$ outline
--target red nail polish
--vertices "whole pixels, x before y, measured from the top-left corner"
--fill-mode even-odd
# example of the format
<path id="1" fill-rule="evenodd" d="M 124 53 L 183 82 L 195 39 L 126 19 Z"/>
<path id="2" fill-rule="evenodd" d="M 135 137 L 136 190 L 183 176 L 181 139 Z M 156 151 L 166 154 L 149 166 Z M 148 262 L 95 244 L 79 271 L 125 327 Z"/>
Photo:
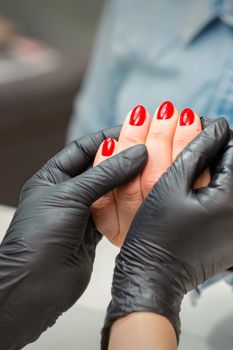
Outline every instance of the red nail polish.
<path id="1" fill-rule="evenodd" d="M 114 139 L 110 138 L 106 138 L 102 146 L 102 155 L 105 156 L 111 156 L 114 150 L 115 146 Z"/>
<path id="2" fill-rule="evenodd" d="M 171 118 L 174 112 L 174 108 L 173 104 L 169 101 L 166 101 L 160 105 L 157 115 L 157 119 L 163 120 Z"/>
<path id="3" fill-rule="evenodd" d="M 191 125 L 194 121 L 195 117 L 194 113 L 191 109 L 187 108 L 186 108 L 181 112 L 180 117 L 180 125 L 183 126 L 187 126 Z"/>
<path id="4" fill-rule="evenodd" d="M 133 109 L 130 117 L 129 124 L 135 126 L 139 126 L 143 125 L 144 122 L 146 118 L 146 111 L 144 107 L 140 105 L 138 105 Z"/>

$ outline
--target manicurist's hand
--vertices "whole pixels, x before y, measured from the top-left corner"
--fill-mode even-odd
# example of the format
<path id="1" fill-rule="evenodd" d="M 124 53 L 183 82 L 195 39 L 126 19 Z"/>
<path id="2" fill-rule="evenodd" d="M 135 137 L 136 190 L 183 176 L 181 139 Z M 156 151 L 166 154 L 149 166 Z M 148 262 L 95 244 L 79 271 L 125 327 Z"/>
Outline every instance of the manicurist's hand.
<path id="1" fill-rule="evenodd" d="M 90 167 L 100 144 L 107 137 L 118 137 L 120 128 L 113 128 L 87 136 L 73 142 L 42 167 L 24 186 L 16 212 L 0 248 L 0 350 L 18 350 L 38 338 L 43 331 L 54 324 L 57 318 L 74 304 L 87 287 L 91 275 L 96 246 L 101 236 L 94 225 L 90 211 L 90 205 L 101 196 L 116 187 L 130 180 L 138 174 L 145 164 L 147 157 L 147 152 L 144 145 L 139 145 L 126 150 L 95 167 Z"/>
<path id="2" fill-rule="evenodd" d="M 160 178 L 149 195 L 142 204 L 133 221 L 117 259 L 114 273 L 112 291 L 112 300 L 108 308 L 105 324 L 102 335 L 102 349 L 107 349 L 111 326 L 110 349 L 112 350 L 119 336 L 120 323 L 125 319 L 136 314 L 154 313 L 169 321 L 173 326 L 178 340 L 180 332 L 179 312 L 183 296 L 190 290 L 214 275 L 229 268 L 233 265 L 233 172 L 233 135 L 229 131 L 228 123 L 223 119 L 219 119 L 204 130 L 196 139 L 185 148 L 168 169 Z M 212 170 L 212 178 L 208 186 L 194 190 L 193 184 L 202 171 L 209 166 Z M 139 333 L 134 329 L 134 342 Z M 121 349 L 132 349 L 121 344 Z M 161 349 L 169 349 L 173 347 L 157 347 Z M 140 349 L 136 345 L 133 349 Z"/>

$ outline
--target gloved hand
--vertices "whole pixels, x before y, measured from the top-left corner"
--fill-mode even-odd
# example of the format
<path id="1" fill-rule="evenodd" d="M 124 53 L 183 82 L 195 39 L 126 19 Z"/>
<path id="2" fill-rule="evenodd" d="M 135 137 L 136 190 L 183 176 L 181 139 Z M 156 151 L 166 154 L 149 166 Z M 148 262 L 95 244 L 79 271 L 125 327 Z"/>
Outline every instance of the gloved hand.
<path id="1" fill-rule="evenodd" d="M 91 164 L 100 144 L 107 137 L 117 138 L 121 127 L 118 127 L 96 133 L 73 142 L 53 158 L 26 183 L 22 191 L 18 208 L 0 248 L 0 350 L 17 350 L 38 338 L 43 331 L 54 324 L 57 318 L 74 304 L 87 287 L 91 275 L 96 245 L 102 236 L 97 232 L 90 213 L 90 205 L 102 195 L 136 176 L 145 164 L 147 157 L 147 152 L 144 145 L 137 145 L 105 161 L 96 167 L 87 169 Z"/>
<path id="2" fill-rule="evenodd" d="M 116 260 L 112 289 L 112 300 L 108 308 L 104 328 L 102 332 L 102 349 L 107 349 L 110 327 L 115 320 L 135 311 L 146 311 L 161 314 L 168 318 L 174 327 L 178 338 L 180 331 L 179 313 L 182 300 L 186 293 L 212 276 L 233 266 L 233 133 L 229 134 L 229 128 L 227 122 L 223 119 L 219 119 L 208 127 L 190 144 L 181 153 L 163 176 L 159 180 L 141 206 L 133 221 L 121 250 Z M 208 187 L 193 191 L 192 186 L 195 180 L 205 168 L 217 161 L 218 161 L 212 169 L 212 179 Z"/>

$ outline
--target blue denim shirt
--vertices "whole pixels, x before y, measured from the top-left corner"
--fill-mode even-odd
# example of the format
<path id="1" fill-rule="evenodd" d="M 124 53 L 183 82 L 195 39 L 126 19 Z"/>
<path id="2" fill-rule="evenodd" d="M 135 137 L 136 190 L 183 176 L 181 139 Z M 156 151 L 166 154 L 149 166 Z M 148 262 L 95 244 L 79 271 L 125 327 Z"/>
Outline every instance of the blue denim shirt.
<path id="1" fill-rule="evenodd" d="M 73 114 L 68 133 L 68 142 L 72 139 L 96 130 L 122 122 L 129 110 L 137 104 L 144 104 L 152 115 L 155 107 L 165 100 L 170 100 L 181 110 L 188 106 L 194 109 L 200 114 L 215 117 L 220 116 L 226 116 L 233 126 L 233 0 L 139 0 L 109 0 L 106 5 L 100 25 L 92 57 L 83 87 L 76 100 Z"/>

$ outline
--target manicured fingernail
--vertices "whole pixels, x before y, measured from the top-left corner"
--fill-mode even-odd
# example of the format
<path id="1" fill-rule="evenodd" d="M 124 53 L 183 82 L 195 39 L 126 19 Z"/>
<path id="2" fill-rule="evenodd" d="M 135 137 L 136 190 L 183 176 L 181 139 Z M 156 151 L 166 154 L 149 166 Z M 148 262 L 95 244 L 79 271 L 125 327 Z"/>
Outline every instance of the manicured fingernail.
<path id="1" fill-rule="evenodd" d="M 115 146 L 115 144 L 114 139 L 110 138 L 106 138 L 102 146 L 102 155 L 105 156 L 111 156 L 114 150 Z"/>
<path id="2" fill-rule="evenodd" d="M 180 125 L 183 126 L 187 126 L 191 125 L 194 121 L 195 117 L 194 113 L 191 109 L 187 108 L 183 110 L 180 115 Z"/>
<path id="3" fill-rule="evenodd" d="M 174 108 L 173 104 L 169 101 L 166 101 L 160 105 L 157 115 L 157 119 L 163 120 L 166 119 L 170 119 L 172 116 L 174 112 Z"/>
<path id="4" fill-rule="evenodd" d="M 146 110 L 143 106 L 139 105 L 133 109 L 130 117 L 129 124 L 135 126 L 139 126 L 143 125 L 144 122 L 146 118 Z"/>

